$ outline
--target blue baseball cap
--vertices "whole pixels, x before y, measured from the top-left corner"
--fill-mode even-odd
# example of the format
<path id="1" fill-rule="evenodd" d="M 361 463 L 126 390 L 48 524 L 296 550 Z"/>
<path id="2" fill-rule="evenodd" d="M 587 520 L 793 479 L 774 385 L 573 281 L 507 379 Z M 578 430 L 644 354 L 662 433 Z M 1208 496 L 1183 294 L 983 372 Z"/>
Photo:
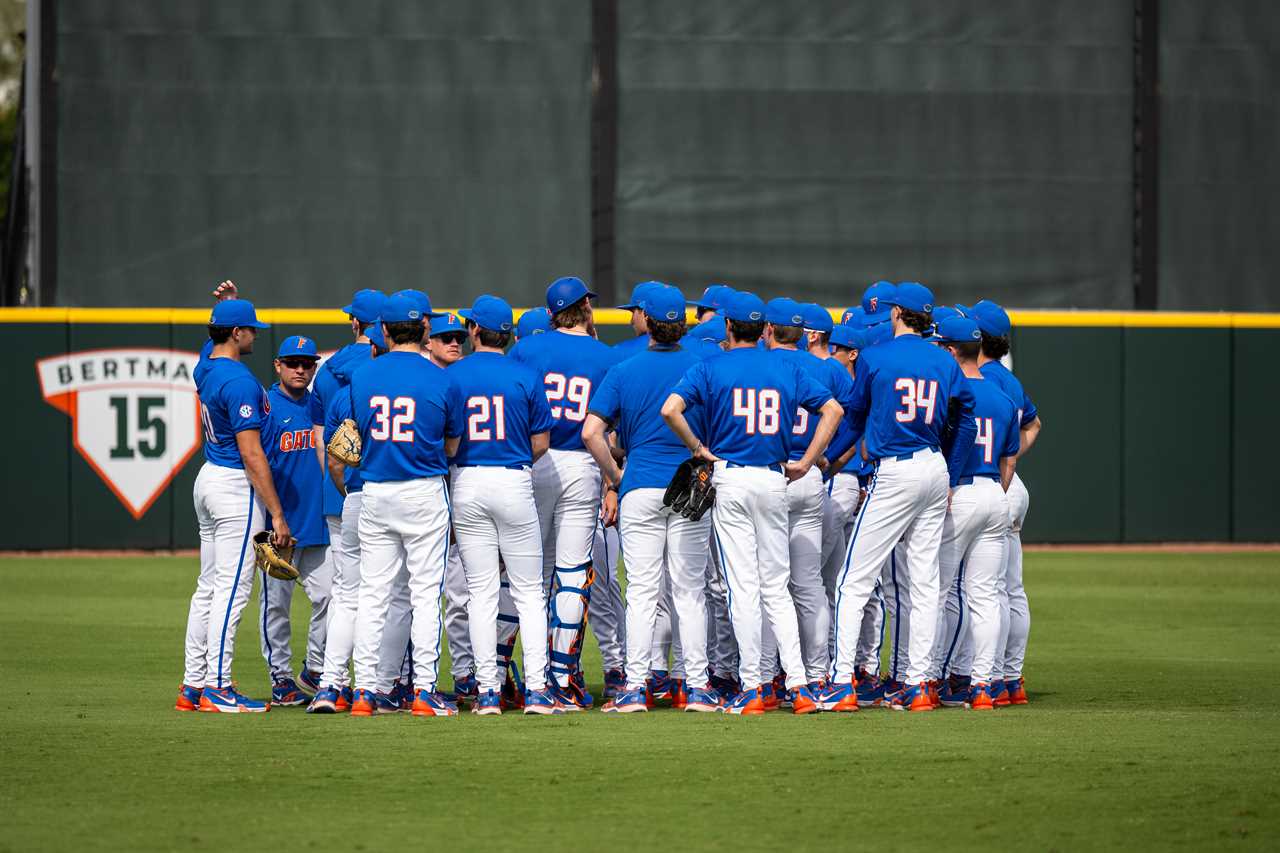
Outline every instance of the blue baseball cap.
<path id="1" fill-rule="evenodd" d="M 874 283 L 865 290 L 861 304 L 862 312 L 869 317 L 875 316 L 879 319 L 887 319 L 890 306 L 896 291 L 895 284 L 882 280 Z"/>
<path id="2" fill-rule="evenodd" d="M 849 349 L 859 350 L 865 347 L 865 333 L 861 330 L 846 324 L 834 324 L 829 341 L 829 344 Z"/>
<path id="3" fill-rule="evenodd" d="M 557 279 L 551 283 L 546 292 L 546 302 L 549 312 L 554 314 L 568 308 L 587 297 L 596 298 L 597 294 L 589 290 L 584 282 L 579 278 L 570 276 Z"/>
<path id="4" fill-rule="evenodd" d="M 298 334 L 287 338 L 282 342 L 276 358 L 299 357 L 319 359 L 319 357 L 315 340 Z"/>
<path id="5" fill-rule="evenodd" d="M 704 341 L 721 343 L 727 340 L 727 334 L 725 326 L 725 315 L 718 312 L 698 326 L 699 332 L 699 338 Z"/>
<path id="6" fill-rule="evenodd" d="M 859 305 L 851 306 L 845 309 L 841 314 L 840 324 L 858 326 L 862 325 L 861 319 L 866 316 L 860 304 Z"/>
<path id="7" fill-rule="evenodd" d="M 675 287 L 659 284 L 655 287 L 649 288 L 644 295 L 643 311 L 646 316 L 662 322 L 676 322 L 685 318 L 686 302 L 682 293 Z"/>
<path id="8" fill-rule="evenodd" d="M 699 308 L 711 310 L 719 310 L 725 307 L 727 300 L 737 291 L 724 284 L 716 283 L 707 286 L 699 299 L 691 301 L 692 305 Z"/>
<path id="9" fill-rule="evenodd" d="M 728 301 L 724 309 L 725 316 L 731 320 L 742 322 L 765 322 L 765 303 L 756 294 L 746 291 L 736 291 Z"/>
<path id="10" fill-rule="evenodd" d="M 945 343 L 972 343 L 981 341 L 981 333 L 977 323 L 972 319 L 957 314 L 938 323 L 936 339 Z"/>
<path id="11" fill-rule="evenodd" d="M 955 317 L 961 317 L 966 316 L 956 308 L 949 306 L 936 306 L 932 312 L 932 316 L 935 326 L 940 324 L 946 320 Z"/>
<path id="12" fill-rule="evenodd" d="M 404 289 L 393 294 L 391 296 L 404 295 L 414 299 L 424 317 L 435 318 L 444 316 L 444 312 L 436 312 L 432 310 L 431 302 L 428 294 L 423 291 L 414 289 Z"/>
<path id="13" fill-rule="evenodd" d="M 926 287 L 916 282 L 903 282 L 896 285 L 894 296 L 886 301 L 890 305 L 896 305 L 901 308 L 918 313 L 931 313 L 933 309 L 934 298 L 932 292 Z"/>
<path id="14" fill-rule="evenodd" d="M 217 303 L 213 308 L 209 325 L 217 327 L 234 327 L 264 329 L 270 328 L 269 324 L 258 322 L 254 306 L 251 302 L 241 299 L 227 299 Z"/>
<path id="15" fill-rule="evenodd" d="M 515 331 L 517 339 L 522 339 L 528 336 L 546 332 L 551 330 L 550 314 L 547 308 L 538 307 L 525 311 L 519 319 L 516 325 Z"/>
<path id="16" fill-rule="evenodd" d="M 443 313 L 443 320 L 433 323 L 430 330 L 429 337 L 434 337 L 456 332 L 465 334 L 466 330 L 464 325 L 457 315 L 450 313 Z"/>
<path id="17" fill-rule="evenodd" d="M 385 352 L 390 350 L 382 330 L 383 318 L 378 317 L 373 320 L 371 325 L 366 332 L 366 336 L 378 351 Z"/>
<path id="18" fill-rule="evenodd" d="M 881 322 L 868 326 L 864 329 L 864 335 L 865 347 L 870 347 L 887 342 L 893 339 L 894 335 L 892 327 L 890 323 Z"/>
<path id="19" fill-rule="evenodd" d="M 996 337 L 1003 337 L 1008 336 L 1011 330 L 1011 321 L 1006 311 L 1000 305 L 988 300 L 982 300 L 974 305 L 968 313 L 975 320 L 980 331 Z"/>
<path id="20" fill-rule="evenodd" d="M 368 323 L 376 321 L 380 315 L 387 299 L 387 295 L 377 289 L 361 289 L 354 294 L 351 303 L 343 308 L 342 311 L 362 323 Z"/>
<path id="21" fill-rule="evenodd" d="M 802 307 L 797 301 L 788 297 L 778 297 L 767 301 L 765 308 L 765 318 L 768 323 L 779 326 L 790 326 L 803 327 L 805 318 Z"/>
<path id="22" fill-rule="evenodd" d="M 460 309 L 457 313 L 460 318 L 473 322 L 480 328 L 497 332 L 511 332 L 514 325 L 512 308 L 509 303 L 500 297 L 484 294 L 477 298 L 470 309 Z"/>
<path id="23" fill-rule="evenodd" d="M 635 285 L 632 291 L 631 298 L 627 303 L 617 306 L 620 309 L 643 309 L 646 295 L 665 285 L 660 282 L 654 281 L 646 281 Z"/>
<path id="24" fill-rule="evenodd" d="M 381 322 L 387 324 L 400 322 L 421 321 L 425 315 L 420 298 L 416 295 L 401 291 L 386 299 L 381 316 Z"/>
<path id="25" fill-rule="evenodd" d="M 833 330 L 834 324 L 830 312 L 816 303 L 801 303 L 801 310 L 804 320 L 804 329 L 830 334 Z"/>

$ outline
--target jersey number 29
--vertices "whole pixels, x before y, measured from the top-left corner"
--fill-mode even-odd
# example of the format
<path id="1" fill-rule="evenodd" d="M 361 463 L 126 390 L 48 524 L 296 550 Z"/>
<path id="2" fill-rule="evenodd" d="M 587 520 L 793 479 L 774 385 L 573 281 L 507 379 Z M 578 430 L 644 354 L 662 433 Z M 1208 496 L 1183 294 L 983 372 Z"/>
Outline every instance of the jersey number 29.
<path id="1" fill-rule="evenodd" d="M 577 376 L 568 377 L 559 373 L 547 373 L 544 378 L 546 396 L 550 406 L 550 415 L 557 420 L 565 419 L 571 421 L 581 422 L 585 420 L 591 389 L 591 381 L 585 377 Z M 564 400 L 573 405 L 556 405 L 557 402 Z"/>
<path id="2" fill-rule="evenodd" d="M 370 408 L 374 409 L 373 417 L 374 425 L 369 434 L 370 439 L 384 441 L 389 438 L 394 442 L 412 443 L 415 439 L 412 427 L 417 402 L 411 397 L 398 397 L 391 401 L 387 396 L 374 396 L 369 399 Z"/>

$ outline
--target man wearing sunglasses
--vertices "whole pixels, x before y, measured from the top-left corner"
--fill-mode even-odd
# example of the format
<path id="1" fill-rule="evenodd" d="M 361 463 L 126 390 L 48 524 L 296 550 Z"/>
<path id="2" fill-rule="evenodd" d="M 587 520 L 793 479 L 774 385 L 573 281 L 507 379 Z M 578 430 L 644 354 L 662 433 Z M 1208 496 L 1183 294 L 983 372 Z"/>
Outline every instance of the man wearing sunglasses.
<path id="1" fill-rule="evenodd" d="M 311 383 L 315 376 L 319 359 L 314 339 L 295 335 L 283 340 L 273 365 L 279 381 L 267 392 L 271 404 L 269 442 L 266 448 L 273 479 L 288 522 L 297 540 L 293 563 L 300 573 L 302 586 L 312 606 L 304 668 L 310 683 L 318 683 L 323 668 L 329 604 L 333 580 L 329 533 L 323 513 L 324 472 L 316 453 L 310 416 Z M 262 652 L 273 682 L 272 703 L 283 705 L 305 705 L 310 699 L 295 680 L 292 663 L 290 611 L 294 582 L 263 576 L 260 592 L 260 635 Z"/>

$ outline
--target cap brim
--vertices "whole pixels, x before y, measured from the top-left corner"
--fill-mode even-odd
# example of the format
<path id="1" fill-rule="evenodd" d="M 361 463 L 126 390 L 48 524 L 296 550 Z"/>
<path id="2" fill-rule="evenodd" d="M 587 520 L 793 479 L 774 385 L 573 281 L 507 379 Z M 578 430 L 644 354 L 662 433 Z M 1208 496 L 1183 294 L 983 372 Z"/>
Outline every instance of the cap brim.
<path id="1" fill-rule="evenodd" d="M 425 316 L 430 319 L 434 319 L 442 317 L 447 316 L 448 312 L 444 312 L 428 311 Z"/>
<path id="2" fill-rule="evenodd" d="M 641 306 L 637 304 L 633 303 L 628 303 L 626 304 L 619 305 L 615 307 L 621 310 L 634 310 L 640 308 Z M 587 295 L 593 295 L 592 293 Z"/>
<path id="3" fill-rule="evenodd" d="M 455 312 L 458 317 L 464 320 L 472 320 L 472 311 L 469 309 L 460 309 Z"/>
<path id="4" fill-rule="evenodd" d="M 259 329 L 268 329 L 271 327 L 270 324 L 259 322 L 253 322 L 255 323 L 243 324 L 245 326 L 251 327 Z"/>

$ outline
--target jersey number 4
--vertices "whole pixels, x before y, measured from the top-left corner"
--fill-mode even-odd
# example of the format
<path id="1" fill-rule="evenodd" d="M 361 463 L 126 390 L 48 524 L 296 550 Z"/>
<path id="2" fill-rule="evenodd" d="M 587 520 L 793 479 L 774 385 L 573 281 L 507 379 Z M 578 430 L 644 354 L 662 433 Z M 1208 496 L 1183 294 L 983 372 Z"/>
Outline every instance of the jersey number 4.
<path id="1" fill-rule="evenodd" d="M 468 440 L 477 442 L 494 440 L 505 441 L 505 400 L 502 395 L 491 397 L 476 396 L 468 398 L 467 403 Z"/>
<path id="2" fill-rule="evenodd" d="M 369 405 L 374 411 L 373 415 L 374 425 L 369 434 L 370 439 L 384 441 L 389 438 L 394 442 L 404 442 L 411 443 L 415 440 L 412 428 L 416 406 L 415 400 L 410 397 L 397 397 L 393 401 L 385 396 L 375 396 L 370 398 Z"/>
<path id="3" fill-rule="evenodd" d="M 733 388 L 733 416 L 745 418 L 745 434 L 750 435 L 772 435 L 778 433 L 780 422 L 780 396 L 777 389 Z"/>
<path id="4" fill-rule="evenodd" d="M 590 379 L 578 376 L 568 377 L 559 373 L 547 373 L 544 378 L 546 396 L 550 406 L 550 415 L 557 420 L 565 419 L 571 421 L 581 422 L 585 420 L 591 389 Z M 572 405 L 556 405 L 557 401 L 566 401 Z"/>
<path id="5" fill-rule="evenodd" d="M 984 462 L 990 464 L 993 459 L 994 438 L 993 425 L 993 418 L 975 418 L 977 429 L 976 433 L 975 444 L 982 448 Z"/>
<path id="6" fill-rule="evenodd" d="M 897 422 L 908 423 L 916 421 L 919 412 L 924 411 L 924 424 L 931 424 L 935 413 L 938 389 L 938 382 L 934 380 L 899 378 L 894 385 L 895 390 L 902 392 L 900 409 L 894 413 Z"/>

